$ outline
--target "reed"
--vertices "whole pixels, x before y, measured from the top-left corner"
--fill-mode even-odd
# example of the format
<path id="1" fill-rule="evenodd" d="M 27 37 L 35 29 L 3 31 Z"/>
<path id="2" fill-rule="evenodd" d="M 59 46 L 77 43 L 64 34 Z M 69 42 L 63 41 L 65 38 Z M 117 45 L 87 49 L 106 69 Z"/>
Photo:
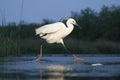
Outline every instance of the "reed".
<path id="1" fill-rule="evenodd" d="M 75 40 L 75 43 L 73 39 L 68 39 L 70 40 L 65 40 L 66 42 L 65 41 L 66 46 L 71 53 L 72 54 L 116 54 L 114 53 L 119 54 L 120 52 L 120 44 L 119 42 L 105 41 L 93 41 L 95 42 L 87 41 Z M 5 38 L 1 38 L 3 39 L 0 39 L 0 56 L 4 56 L 19 55 L 38 55 L 40 49 L 39 49 L 41 44 L 39 43 L 41 42 L 40 39 L 23 39 L 19 41 L 18 40 L 14 40 Z M 51 54 L 55 53 L 56 54 L 62 54 L 60 53 L 68 54 L 68 53 L 63 47 L 61 44 L 44 44 L 43 47 L 43 53 Z"/>

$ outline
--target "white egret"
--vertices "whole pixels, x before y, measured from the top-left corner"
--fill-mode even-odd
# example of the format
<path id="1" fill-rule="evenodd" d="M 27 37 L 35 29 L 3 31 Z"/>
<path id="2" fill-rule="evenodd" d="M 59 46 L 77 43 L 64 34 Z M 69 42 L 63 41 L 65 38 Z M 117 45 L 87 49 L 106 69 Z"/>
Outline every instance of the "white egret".
<path id="1" fill-rule="evenodd" d="M 45 25 L 40 27 L 36 29 L 35 28 L 36 35 L 38 35 L 42 38 L 46 40 L 47 43 L 61 43 L 66 50 L 68 51 L 65 46 L 63 41 L 63 37 L 64 38 L 71 33 L 74 27 L 74 25 L 79 26 L 73 18 L 69 18 L 66 23 L 61 22 L 57 22 L 55 23 Z M 39 63 L 42 56 L 42 48 L 41 46 L 40 53 L 38 59 Z"/>
<path id="2" fill-rule="evenodd" d="M 36 29 L 35 28 L 36 35 L 38 35 L 42 38 L 46 40 L 47 43 L 61 43 L 64 47 L 65 48 L 66 48 L 64 44 L 63 39 L 64 38 L 69 34 L 71 33 L 74 27 L 74 25 L 79 26 L 73 18 L 69 18 L 65 24 L 62 22 L 58 22 L 50 24 L 45 25 L 40 27 Z"/>

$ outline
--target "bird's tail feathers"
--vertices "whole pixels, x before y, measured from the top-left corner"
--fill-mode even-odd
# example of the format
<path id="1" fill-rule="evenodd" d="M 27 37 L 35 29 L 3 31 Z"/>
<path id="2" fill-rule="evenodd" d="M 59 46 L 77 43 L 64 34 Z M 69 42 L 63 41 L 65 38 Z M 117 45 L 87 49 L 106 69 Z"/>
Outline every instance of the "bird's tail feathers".
<path id="1" fill-rule="evenodd" d="M 36 27 L 35 32 L 37 36 L 38 34 L 37 28 Z"/>
<path id="2" fill-rule="evenodd" d="M 36 28 L 35 31 L 36 35 L 40 34 L 41 32 L 40 28 Z"/>

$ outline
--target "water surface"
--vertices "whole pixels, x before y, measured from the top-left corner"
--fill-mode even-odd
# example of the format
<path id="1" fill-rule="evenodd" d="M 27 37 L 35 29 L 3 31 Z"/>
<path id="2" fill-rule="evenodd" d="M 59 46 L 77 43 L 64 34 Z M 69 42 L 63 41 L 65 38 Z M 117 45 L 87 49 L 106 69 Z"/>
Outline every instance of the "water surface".
<path id="1" fill-rule="evenodd" d="M 72 56 L 70 55 L 43 55 L 42 59 L 40 63 L 38 63 L 37 58 L 36 56 L 29 56 L 11 57 L 1 57 L 0 60 L 0 80 L 84 80 L 82 79 L 87 80 L 119 80 L 120 72 L 120 55 L 78 55 L 76 56 L 81 57 L 85 59 L 76 62 L 74 61 Z M 99 65 L 92 65 L 94 64 L 101 64 Z"/>

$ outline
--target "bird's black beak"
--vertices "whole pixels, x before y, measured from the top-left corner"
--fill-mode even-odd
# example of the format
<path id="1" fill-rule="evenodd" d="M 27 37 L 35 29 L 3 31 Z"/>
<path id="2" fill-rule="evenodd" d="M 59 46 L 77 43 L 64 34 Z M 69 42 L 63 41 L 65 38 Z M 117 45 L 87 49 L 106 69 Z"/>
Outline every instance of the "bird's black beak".
<path id="1" fill-rule="evenodd" d="M 82 29 L 81 25 L 80 27 L 77 23 L 73 25 L 77 26 L 79 29 Z"/>

